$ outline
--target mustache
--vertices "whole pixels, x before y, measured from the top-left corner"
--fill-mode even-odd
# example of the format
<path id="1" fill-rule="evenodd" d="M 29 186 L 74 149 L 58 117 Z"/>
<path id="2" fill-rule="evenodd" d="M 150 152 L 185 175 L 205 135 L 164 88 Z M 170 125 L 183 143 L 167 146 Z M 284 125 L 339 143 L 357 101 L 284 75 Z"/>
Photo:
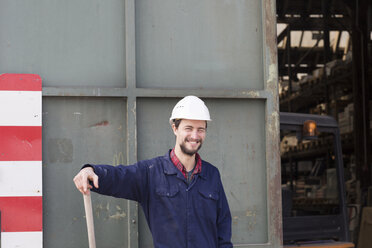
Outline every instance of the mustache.
<path id="1" fill-rule="evenodd" d="M 192 141 L 200 143 L 201 141 L 201 139 L 194 139 L 190 138 L 186 138 L 183 140 L 188 142 Z"/>

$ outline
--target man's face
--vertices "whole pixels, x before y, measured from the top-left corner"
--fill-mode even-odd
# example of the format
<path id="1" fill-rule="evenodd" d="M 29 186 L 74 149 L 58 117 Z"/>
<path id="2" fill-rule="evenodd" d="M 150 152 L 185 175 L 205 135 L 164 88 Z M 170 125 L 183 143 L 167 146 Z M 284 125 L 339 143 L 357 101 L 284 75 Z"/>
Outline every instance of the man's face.
<path id="1" fill-rule="evenodd" d="M 191 120 L 183 119 L 177 129 L 174 124 L 172 126 L 174 133 L 176 136 L 176 146 L 179 146 L 182 152 L 187 155 L 191 156 L 195 154 L 201 147 L 206 135 L 206 121 L 202 120 Z"/>

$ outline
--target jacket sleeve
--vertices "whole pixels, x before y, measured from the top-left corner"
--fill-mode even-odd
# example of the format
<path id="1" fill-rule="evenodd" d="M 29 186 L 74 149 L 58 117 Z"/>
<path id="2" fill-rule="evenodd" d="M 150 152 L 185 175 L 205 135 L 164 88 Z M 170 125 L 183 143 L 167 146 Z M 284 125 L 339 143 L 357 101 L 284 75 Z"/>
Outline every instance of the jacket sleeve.
<path id="1" fill-rule="evenodd" d="M 223 187 L 221 180 L 220 181 L 220 191 L 219 189 L 220 195 L 219 200 L 217 225 L 218 233 L 218 247 L 221 248 L 231 248 L 234 246 L 231 242 L 231 228 L 232 220 L 230 211 L 226 196 Z"/>
<path id="2" fill-rule="evenodd" d="M 93 168 L 98 177 L 99 188 L 95 188 L 93 184 L 90 184 L 93 186 L 92 191 L 97 193 L 136 201 L 141 203 L 145 197 L 147 185 L 147 167 L 145 163 L 135 163 L 137 164 L 127 166 L 121 165 L 116 166 L 106 165 L 94 165 L 90 164 L 83 166 L 83 168 L 89 166 Z"/>

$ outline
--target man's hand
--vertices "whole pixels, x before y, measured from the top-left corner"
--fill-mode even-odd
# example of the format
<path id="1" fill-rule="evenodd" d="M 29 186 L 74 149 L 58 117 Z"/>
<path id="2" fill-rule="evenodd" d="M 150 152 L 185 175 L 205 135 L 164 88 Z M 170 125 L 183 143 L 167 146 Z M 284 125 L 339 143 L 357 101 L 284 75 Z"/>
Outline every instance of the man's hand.
<path id="1" fill-rule="evenodd" d="M 74 177 L 74 179 L 73 180 L 77 188 L 81 193 L 86 195 L 90 193 L 88 189 L 94 188 L 89 184 L 89 181 L 93 181 L 95 188 L 98 188 L 98 177 L 94 172 L 93 168 L 91 167 L 87 167 L 83 169 Z"/>

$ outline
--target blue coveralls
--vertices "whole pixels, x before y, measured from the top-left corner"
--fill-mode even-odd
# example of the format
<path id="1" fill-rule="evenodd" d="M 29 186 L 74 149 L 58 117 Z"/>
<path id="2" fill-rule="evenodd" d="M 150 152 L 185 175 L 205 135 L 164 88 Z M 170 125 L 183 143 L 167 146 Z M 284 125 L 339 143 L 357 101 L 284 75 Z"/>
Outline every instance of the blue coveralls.
<path id="1" fill-rule="evenodd" d="M 91 165 L 99 178 L 99 187 L 91 190 L 98 193 L 138 201 L 142 207 L 153 237 L 154 247 L 159 248 L 218 248 L 232 247 L 231 238 L 231 216 L 226 196 L 221 181 L 218 169 L 206 161 L 202 161 L 202 172 L 195 175 L 191 183 L 187 184 L 185 177 L 172 163 L 168 153 L 164 156 L 158 157 L 148 160 L 140 161 L 133 165 L 125 166 Z"/>

